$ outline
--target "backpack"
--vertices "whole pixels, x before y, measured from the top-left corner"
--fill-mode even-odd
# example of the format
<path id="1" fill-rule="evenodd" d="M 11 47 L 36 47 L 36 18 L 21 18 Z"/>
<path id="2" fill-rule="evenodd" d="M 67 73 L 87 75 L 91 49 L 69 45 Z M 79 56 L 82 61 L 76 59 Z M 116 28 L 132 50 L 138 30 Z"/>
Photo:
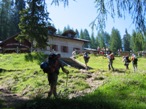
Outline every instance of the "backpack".
<path id="1" fill-rule="evenodd" d="M 134 64 L 137 64 L 138 59 L 135 57 L 133 57 L 132 60 Z"/>
<path id="2" fill-rule="evenodd" d="M 40 64 L 40 68 L 45 72 L 43 73 L 53 73 L 54 72 L 56 68 L 58 63 L 57 58 L 58 60 L 58 56 L 55 54 L 50 54 L 48 57 L 48 62 L 43 62 Z"/>
<path id="3" fill-rule="evenodd" d="M 88 53 L 84 53 L 84 59 L 89 59 L 90 57 L 89 58 Z"/>
<path id="4" fill-rule="evenodd" d="M 127 62 L 131 62 L 131 59 L 130 61 L 129 56 L 127 56 L 125 57 L 126 61 Z"/>
<path id="5" fill-rule="evenodd" d="M 48 62 L 44 61 L 46 62 L 43 62 L 40 64 L 40 68 L 45 72 L 43 73 L 47 73 L 48 69 Z"/>
<path id="6" fill-rule="evenodd" d="M 111 61 L 112 60 L 116 59 L 114 58 L 114 54 L 111 54 L 110 57 Z"/>

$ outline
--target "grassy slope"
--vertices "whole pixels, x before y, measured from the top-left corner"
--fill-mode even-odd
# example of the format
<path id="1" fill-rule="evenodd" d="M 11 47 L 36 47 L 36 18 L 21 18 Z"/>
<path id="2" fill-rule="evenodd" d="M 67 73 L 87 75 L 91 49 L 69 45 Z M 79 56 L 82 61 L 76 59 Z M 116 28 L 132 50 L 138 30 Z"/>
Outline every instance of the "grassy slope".
<path id="1" fill-rule="evenodd" d="M 0 72 L 0 79 L 1 79 L 0 83 L 2 87 L 6 87 L 6 88 L 14 93 L 18 93 L 18 94 L 32 98 L 38 96 L 45 97 L 46 95 L 46 93 L 49 89 L 49 87 L 47 79 L 47 75 L 43 73 L 39 66 L 42 61 L 45 60 L 45 56 L 41 54 L 37 54 L 33 53 L 34 54 L 14 54 L 0 55 L 0 61 L 1 61 L 0 65 L 1 69 L 5 69 Z M 70 71 L 69 78 L 73 78 L 68 80 L 68 86 L 70 86 L 70 90 L 69 88 L 68 92 L 73 92 L 82 90 L 89 87 L 89 85 L 84 81 L 87 76 L 86 75 L 82 75 L 77 69 L 72 68 L 68 68 Z M 58 84 L 58 91 L 62 92 L 62 95 L 66 87 L 66 77 L 67 77 L 61 70 L 60 73 Z"/>
<path id="2" fill-rule="evenodd" d="M 95 69 L 92 71 L 96 71 L 100 72 L 103 71 L 102 75 L 108 77 L 106 84 L 101 87 L 93 92 L 89 94 L 84 97 L 79 97 L 71 100 L 65 99 L 50 100 L 46 99 L 35 99 L 31 101 L 26 105 L 21 107 L 23 109 L 28 108 L 32 109 L 32 107 L 35 109 L 39 108 L 45 109 L 49 108 L 50 109 L 86 109 L 90 108 L 91 109 L 118 109 L 142 109 L 146 108 L 146 78 L 146 69 L 145 65 L 146 59 L 144 58 L 139 58 L 138 67 L 139 71 L 134 74 L 131 63 L 130 66 L 130 70 L 125 71 L 125 67 L 122 62 L 122 57 L 116 57 L 114 64 L 115 69 L 119 72 L 107 72 L 107 59 L 103 57 L 99 56 L 94 56 L 92 55 L 89 62 L 89 66 L 93 67 Z M 14 54 L 9 55 L 0 55 L 0 67 L 8 70 L 0 72 L 0 77 L 1 81 L 0 82 L 1 86 L 5 87 L 15 93 L 18 93 L 25 96 L 41 98 L 45 96 L 45 92 L 48 91 L 49 87 L 47 81 L 46 76 L 39 67 L 40 62 L 44 59 L 44 56 L 39 54 L 20 54 L 22 55 Z M 59 83 L 58 90 L 63 91 L 63 98 L 66 93 L 74 92 L 80 90 L 90 87 L 84 82 L 86 75 L 79 73 L 79 71 L 73 68 L 69 68 L 70 70 L 70 78 L 68 82 L 69 89 L 68 92 L 64 92 L 66 81 L 66 76 L 61 72 L 59 79 Z M 79 56 L 78 59 L 83 63 L 83 58 Z"/>

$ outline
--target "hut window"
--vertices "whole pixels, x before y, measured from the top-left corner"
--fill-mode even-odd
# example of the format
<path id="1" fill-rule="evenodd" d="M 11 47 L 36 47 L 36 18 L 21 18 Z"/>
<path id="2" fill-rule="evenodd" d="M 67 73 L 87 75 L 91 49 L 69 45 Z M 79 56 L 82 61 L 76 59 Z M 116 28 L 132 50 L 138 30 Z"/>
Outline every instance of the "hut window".
<path id="1" fill-rule="evenodd" d="M 58 51 L 58 45 L 52 45 L 52 50 L 57 51 Z"/>
<path id="2" fill-rule="evenodd" d="M 68 51 L 68 47 L 66 46 L 61 46 L 61 52 L 63 52 L 67 53 Z"/>

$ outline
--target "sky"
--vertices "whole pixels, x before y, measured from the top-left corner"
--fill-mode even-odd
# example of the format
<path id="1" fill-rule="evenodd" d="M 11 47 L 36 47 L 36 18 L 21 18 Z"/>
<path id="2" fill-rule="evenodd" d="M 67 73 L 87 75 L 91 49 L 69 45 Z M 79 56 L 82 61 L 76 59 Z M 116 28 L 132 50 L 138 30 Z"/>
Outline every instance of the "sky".
<path id="1" fill-rule="evenodd" d="M 95 5 L 94 0 L 80 0 L 72 1 L 74 0 L 69 0 L 69 5 L 66 7 L 64 7 L 63 3 L 59 3 L 61 4 L 59 6 L 51 5 L 51 2 L 49 2 L 53 0 L 47 0 L 47 8 L 48 6 L 49 17 L 53 20 L 50 22 L 54 24 L 56 29 L 58 29 L 62 30 L 69 25 L 69 26 L 75 30 L 76 28 L 80 32 L 81 28 L 82 30 L 87 29 L 90 35 L 92 32 L 92 30 L 90 26 L 89 26 L 91 22 L 95 19 L 97 15 Z M 125 33 L 125 29 L 127 29 L 129 34 L 132 34 L 132 32 L 134 29 L 134 24 L 133 26 L 132 21 L 130 17 L 130 16 L 127 15 L 125 19 L 123 18 L 117 18 L 114 20 L 110 17 L 106 18 L 108 19 L 106 22 L 106 27 L 104 31 L 108 32 L 110 34 L 113 27 L 119 30 L 121 36 L 122 38 Z M 94 34 L 96 35 L 97 31 L 98 30 L 94 30 Z"/>

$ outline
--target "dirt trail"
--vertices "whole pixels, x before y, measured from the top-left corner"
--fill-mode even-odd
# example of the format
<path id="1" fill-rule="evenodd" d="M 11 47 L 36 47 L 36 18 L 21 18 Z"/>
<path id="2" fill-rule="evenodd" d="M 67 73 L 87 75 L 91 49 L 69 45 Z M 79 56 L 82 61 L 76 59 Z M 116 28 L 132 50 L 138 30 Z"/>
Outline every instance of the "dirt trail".
<path id="1" fill-rule="evenodd" d="M 9 90 L 3 87 L 0 87 L 0 100 L 1 98 L 3 105 L 1 106 L 0 104 L 0 109 L 1 107 L 5 107 L 7 108 L 15 106 L 20 104 L 25 103 L 25 101 L 29 100 L 29 98 L 24 97 L 17 94 L 13 94 L 9 91 L 7 91 Z M 76 92 L 74 93 L 69 94 L 69 99 L 80 96 L 83 96 L 88 93 L 92 92 L 100 86 L 103 85 L 104 81 L 104 79 L 99 80 L 97 79 L 96 81 L 96 77 L 100 76 L 98 74 L 100 73 L 91 73 L 86 71 L 82 71 L 83 74 L 87 75 L 87 77 L 85 81 L 88 83 L 90 88 L 84 89 L 86 90 Z"/>
<path id="2" fill-rule="evenodd" d="M 84 70 L 83 69 L 82 73 L 88 76 L 85 81 L 88 83 L 90 88 L 88 88 L 84 90 L 73 93 L 69 95 L 69 99 L 80 96 L 83 96 L 88 93 L 92 92 L 100 86 L 104 84 L 104 78 L 103 77 L 99 79 L 95 79 L 98 77 L 99 77 L 99 73 L 91 73 Z"/>

